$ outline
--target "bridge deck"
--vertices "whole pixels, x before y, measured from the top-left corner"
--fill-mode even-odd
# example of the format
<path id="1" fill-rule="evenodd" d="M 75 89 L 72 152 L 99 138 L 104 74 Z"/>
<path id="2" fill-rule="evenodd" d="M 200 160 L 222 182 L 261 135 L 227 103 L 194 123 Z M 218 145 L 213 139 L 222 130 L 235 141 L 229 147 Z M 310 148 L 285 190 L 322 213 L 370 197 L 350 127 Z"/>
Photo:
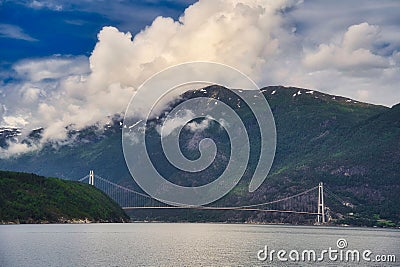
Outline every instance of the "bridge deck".
<path id="1" fill-rule="evenodd" d="M 238 208 L 232 207 L 234 208 L 228 207 L 196 207 L 174 206 L 156 207 L 148 206 L 144 206 L 142 207 L 122 207 L 122 209 L 126 210 L 147 209 L 186 209 L 207 210 L 228 210 L 249 211 L 254 211 L 271 212 L 288 213 L 303 214 L 318 215 L 318 213 L 314 212 L 293 211 L 289 210 L 280 210 L 266 209 L 246 208 Z"/>

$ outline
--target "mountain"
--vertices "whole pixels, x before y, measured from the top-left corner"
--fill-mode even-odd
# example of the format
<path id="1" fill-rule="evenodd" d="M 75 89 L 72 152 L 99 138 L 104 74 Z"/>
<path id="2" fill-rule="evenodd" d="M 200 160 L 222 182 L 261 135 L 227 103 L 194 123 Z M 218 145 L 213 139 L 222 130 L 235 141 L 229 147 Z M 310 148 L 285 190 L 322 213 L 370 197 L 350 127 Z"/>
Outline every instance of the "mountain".
<path id="1" fill-rule="evenodd" d="M 76 182 L 52 178 L 47 178 L 40 176 L 26 173 L 6 172 L 0 171 L 0 222 L 6 223 L 10 222 L 25 223 L 37 223 L 46 222 L 55 223 L 87 221 L 108 222 L 119 222 L 128 221 L 129 218 L 119 206 L 104 193 L 92 186 Z"/>
<path id="2" fill-rule="evenodd" d="M 260 141 L 259 132 L 253 130 L 255 122 L 248 107 L 226 89 L 218 86 L 211 86 L 202 90 L 188 91 L 169 109 L 190 98 L 204 96 L 219 99 L 233 108 L 241 117 L 248 130 L 251 143 L 250 163 L 239 185 L 219 202 L 231 205 L 263 202 L 290 195 L 315 186 L 321 181 L 344 202 L 351 203 L 351 207 L 328 203 L 338 223 L 346 223 L 362 225 L 400 225 L 399 194 L 400 185 L 400 104 L 391 108 L 364 103 L 350 99 L 301 88 L 274 86 L 263 88 L 262 93 L 269 103 L 275 119 L 277 134 L 277 148 L 274 162 L 268 177 L 261 187 L 253 193 L 247 193 L 248 183 L 257 163 L 257 148 Z M 89 169 L 94 169 L 97 174 L 129 187 L 141 190 L 132 180 L 125 164 L 121 146 L 121 120 L 117 118 L 104 129 L 88 128 L 81 131 L 73 144 L 56 148 L 50 144 L 40 151 L 1 161 L 0 169 L 24 171 L 75 180 L 87 175 Z M 171 181 L 186 186 L 204 184 L 223 171 L 228 159 L 218 156 L 212 166 L 196 176 L 182 173 L 166 164 L 160 164 L 160 171 L 168 174 Z M 266 221 L 277 220 L 267 214 L 238 212 L 218 214 L 221 220 L 256 221 Z M 219 150 L 224 151 L 229 140 L 214 124 L 196 136 L 197 140 L 209 136 L 213 137 Z M 188 130 L 182 134 L 182 151 L 186 156 L 195 158 L 198 153 L 198 149 L 188 145 L 194 137 Z M 155 140 L 150 147 L 154 161 L 165 162 L 165 158 L 159 153 L 160 148 Z M 217 216 L 210 212 L 199 217 L 204 218 Z M 154 130 L 152 138 L 157 139 L 157 134 Z M 254 91 L 243 91 L 251 96 Z M 162 118 L 153 122 L 158 125 Z M 292 218 L 296 223 L 299 218 Z M 148 216 L 142 214 L 136 216 Z"/>
<path id="3" fill-rule="evenodd" d="M 13 128 L 7 127 L 0 127 L 0 147 L 7 147 L 7 141 L 13 141 L 17 140 L 18 136 L 19 136 L 22 134 L 20 130 L 20 129 Z"/>

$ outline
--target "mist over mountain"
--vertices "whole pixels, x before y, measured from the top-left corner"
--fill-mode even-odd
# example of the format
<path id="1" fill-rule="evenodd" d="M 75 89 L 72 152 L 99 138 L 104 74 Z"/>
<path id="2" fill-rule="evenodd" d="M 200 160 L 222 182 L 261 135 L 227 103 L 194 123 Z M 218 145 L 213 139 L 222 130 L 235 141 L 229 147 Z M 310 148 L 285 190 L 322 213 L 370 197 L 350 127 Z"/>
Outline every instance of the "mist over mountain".
<path id="1" fill-rule="evenodd" d="M 359 102 L 351 99 L 300 88 L 272 86 L 261 89 L 264 96 L 268 101 L 275 119 L 277 134 L 277 148 L 274 162 L 268 177 L 258 190 L 252 193 L 247 193 L 247 186 L 258 161 L 260 137 L 256 127 L 256 122 L 249 109 L 244 102 L 228 90 L 216 85 L 199 90 L 187 91 L 171 108 L 188 99 L 202 96 L 218 99 L 228 105 L 239 114 L 247 129 L 251 146 L 250 161 L 245 173 L 237 187 L 220 201 L 231 205 L 256 203 L 290 195 L 315 186 L 319 181 L 323 181 L 327 187 L 354 208 L 345 207 L 332 203 L 327 203 L 336 217 L 344 222 L 366 225 L 373 225 L 382 220 L 400 224 L 400 213 L 397 208 L 400 204 L 398 192 L 400 188 L 400 105 L 396 105 L 391 108 Z M 141 190 L 131 178 L 123 156 L 121 142 L 121 131 L 123 126 L 121 117 L 115 115 L 105 127 L 92 126 L 79 131 L 70 131 L 71 141 L 63 145 L 46 144 L 42 149 L 6 159 L 0 160 L 0 169 L 21 171 L 76 180 L 86 175 L 90 169 L 94 169 L 97 174 L 128 187 Z M 212 138 L 217 145 L 218 151 L 215 161 L 205 170 L 195 175 L 182 172 L 170 166 L 161 152 L 157 127 L 163 120 L 163 116 L 149 123 L 149 151 L 153 162 L 158 162 L 158 171 L 166 175 L 168 180 L 184 186 L 196 186 L 210 182 L 224 170 L 229 159 L 229 139 L 218 123 L 195 121 L 201 127 L 184 130 L 180 137 L 181 152 L 189 158 L 194 159 L 199 155 L 198 142 L 207 137 Z M 0 146 L 7 147 L 6 141 L 19 137 L 20 129 L 0 129 Z M 268 215 L 257 213 L 241 213 L 238 220 L 257 221 L 271 221 Z M 37 129 L 30 133 L 23 143 L 32 144 L 41 138 L 42 129 Z M 234 215 L 225 214 L 220 217 L 225 220 Z M 251 95 L 255 93 L 249 90 L 244 93 Z"/>

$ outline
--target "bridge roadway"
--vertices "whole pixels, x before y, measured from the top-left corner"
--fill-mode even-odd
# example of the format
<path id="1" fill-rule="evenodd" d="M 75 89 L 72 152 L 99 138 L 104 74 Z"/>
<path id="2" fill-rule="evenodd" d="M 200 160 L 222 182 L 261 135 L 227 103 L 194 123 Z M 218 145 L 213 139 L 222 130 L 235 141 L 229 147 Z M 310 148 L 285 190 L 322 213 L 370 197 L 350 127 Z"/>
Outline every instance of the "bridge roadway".
<path id="1" fill-rule="evenodd" d="M 283 210 L 263 209 L 251 208 L 221 207 L 216 207 L 194 206 L 168 206 L 160 207 L 144 206 L 142 207 L 122 207 L 122 209 L 126 210 L 147 209 L 187 209 L 208 210 L 227 210 L 248 211 L 253 211 L 270 212 L 289 213 L 300 214 L 304 214 L 317 215 L 320 213 L 312 212 L 295 211 L 287 210 Z"/>

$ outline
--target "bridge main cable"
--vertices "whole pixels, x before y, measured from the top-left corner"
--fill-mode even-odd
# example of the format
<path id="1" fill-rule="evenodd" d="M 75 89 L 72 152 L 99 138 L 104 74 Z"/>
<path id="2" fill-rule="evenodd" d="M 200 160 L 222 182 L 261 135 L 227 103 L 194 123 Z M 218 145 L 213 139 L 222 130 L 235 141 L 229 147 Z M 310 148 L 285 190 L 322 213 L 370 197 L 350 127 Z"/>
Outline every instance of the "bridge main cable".
<path id="1" fill-rule="evenodd" d="M 108 180 L 98 175 L 95 175 L 97 179 L 98 179 L 110 184 L 123 190 L 128 191 L 135 194 L 152 199 L 155 199 L 150 196 L 136 191 L 122 186 Z"/>
<path id="2" fill-rule="evenodd" d="M 318 188 L 318 186 L 316 186 L 312 188 L 302 192 L 294 195 L 292 196 L 287 197 L 272 201 L 256 204 L 240 206 L 231 207 L 227 207 L 227 208 L 234 209 L 241 209 L 250 208 L 267 205 L 276 203 L 280 202 L 293 198 L 309 193 L 309 192 L 314 190 Z"/>

